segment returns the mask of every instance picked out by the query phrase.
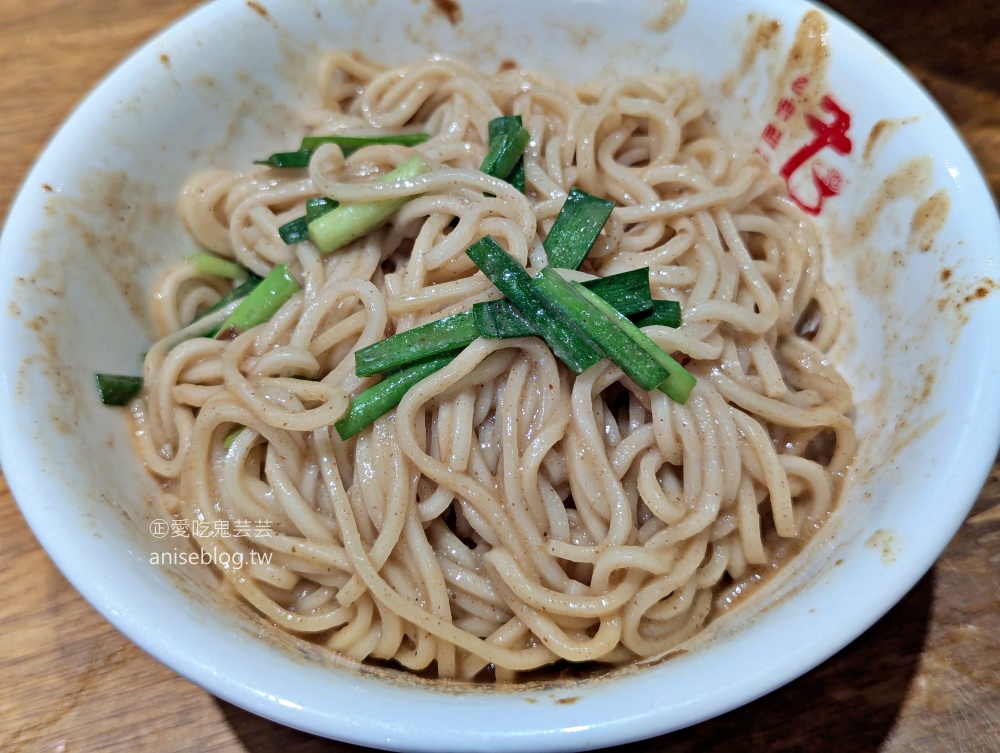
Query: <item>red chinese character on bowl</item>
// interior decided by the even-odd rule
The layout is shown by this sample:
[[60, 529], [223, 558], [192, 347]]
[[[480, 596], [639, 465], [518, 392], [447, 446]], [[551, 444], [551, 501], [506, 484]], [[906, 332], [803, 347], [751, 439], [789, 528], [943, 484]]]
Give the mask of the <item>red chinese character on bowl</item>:
[[805, 114], [805, 121], [813, 135], [812, 140], [797, 150], [785, 163], [779, 173], [784, 178], [791, 197], [803, 210], [812, 215], [818, 215], [825, 200], [839, 192], [844, 183], [843, 175], [835, 169], [821, 170], [818, 165], [812, 165], [812, 183], [815, 189], [815, 197], [803, 195], [801, 187], [793, 181], [793, 176], [811, 159], [828, 147], [838, 154], [845, 155], [852, 151], [853, 145], [847, 134], [852, 117], [829, 96], [825, 95], [820, 102], [821, 108], [833, 117], [827, 121], [810, 114]]

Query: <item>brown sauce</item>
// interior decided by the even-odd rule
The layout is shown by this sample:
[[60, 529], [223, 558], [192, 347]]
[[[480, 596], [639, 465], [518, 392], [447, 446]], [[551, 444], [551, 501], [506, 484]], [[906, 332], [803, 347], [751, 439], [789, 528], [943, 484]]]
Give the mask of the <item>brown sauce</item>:
[[951, 203], [949, 195], [946, 190], [939, 190], [925, 200], [918, 206], [913, 215], [908, 242], [908, 247], [924, 252], [930, 251], [948, 219]]
[[911, 123], [916, 122], [917, 118], [905, 118], [903, 119], [881, 119], [872, 127], [866, 140], [863, 152], [863, 160], [865, 164], [870, 166], [874, 158], [885, 143], [897, 132], [903, 127]]
[[262, 17], [267, 18], [269, 17], [268, 11], [259, 3], [254, 0], [247, 0], [247, 6], [258, 14]]
[[645, 26], [648, 30], [657, 33], [664, 33], [672, 27], [680, 19], [687, 7], [687, 0], [652, 0], [653, 11], [650, 18], [646, 21]]
[[769, 18], [756, 19], [754, 14], [750, 14], [747, 20], [753, 27], [744, 44], [741, 60], [737, 68], [724, 79], [722, 85], [722, 91], [727, 96], [731, 96], [738, 82], [746, 78], [757, 59], [764, 53], [774, 53], [778, 48], [780, 41], [781, 24], [778, 20]]
[[457, 25], [462, 19], [462, 8], [456, 0], [432, 0], [432, 4], [437, 11], [444, 15], [452, 26]]

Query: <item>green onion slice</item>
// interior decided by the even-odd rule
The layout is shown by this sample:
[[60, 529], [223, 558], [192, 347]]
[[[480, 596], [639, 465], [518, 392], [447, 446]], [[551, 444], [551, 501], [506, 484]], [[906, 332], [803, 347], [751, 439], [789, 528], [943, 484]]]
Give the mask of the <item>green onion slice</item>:
[[387, 374], [426, 359], [459, 350], [470, 344], [479, 336], [474, 324], [472, 310], [437, 320], [394, 335], [355, 351], [355, 371], [358, 376], [371, 376], [377, 374]]
[[253, 164], [264, 165], [279, 168], [304, 168], [308, 166], [313, 150], [301, 149], [296, 151], [274, 153], [264, 160], [255, 160]]
[[338, 201], [323, 197], [309, 199], [306, 203], [306, 212], [305, 216], [308, 222], [311, 222], [331, 211], [337, 208], [339, 205]]
[[676, 328], [681, 327], [681, 307], [679, 302], [670, 300], [653, 300], [651, 310], [633, 318], [632, 321], [639, 327], [644, 327], [654, 325]]
[[203, 252], [197, 252], [188, 257], [187, 261], [199, 271], [205, 274], [236, 280], [242, 280], [248, 278], [251, 273], [245, 268], [235, 262], [216, 255]]
[[543, 243], [550, 265], [555, 267], [569, 269], [578, 269], [595, 243], [614, 206], [614, 202], [596, 197], [574, 187], [570, 191], [553, 225]]
[[304, 241], [309, 238], [308, 225], [308, 217], [304, 215], [282, 225], [278, 228], [278, 232], [283, 242], [287, 245], [293, 245]]
[[242, 301], [222, 324], [215, 336], [222, 339], [234, 339], [248, 330], [270, 319], [288, 299], [300, 290], [300, 285], [290, 273], [286, 265], [282, 264], [273, 268], [270, 274], [261, 281]]
[[372, 136], [349, 136], [345, 135], [311, 136], [303, 138], [299, 149], [295, 151], [274, 153], [264, 160], [255, 160], [254, 164], [265, 165], [278, 168], [307, 168], [313, 153], [321, 144], [334, 143], [340, 145], [345, 157], [365, 146], [380, 144], [394, 144], [408, 146], [413, 146], [426, 142], [431, 136], [426, 133], [409, 133]]
[[309, 236], [308, 224], [321, 217], [339, 206], [338, 202], [328, 198], [321, 197], [309, 199], [306, 203], [306, 211], [305, 215], [297, 218], [279, 227], [278, 232], [283, 241], [289, 246], [307, 240]]
[[431, 374], [444, 367], [455, 357], [453, 353], [424, 361], [392, 374], [352, 399], [347, 413], [334, 424], [340, 437], [345, 440], [353, 436], [398, 405], [405, 395], [407, 391]]
[[[603, 314], [654, 359], [659, 366], [667, 372], [667, 377], [655, 386], [676, 402], [684, 405], [696, 383], [696, 378], [625, 317], [594, 293], [578, 283], [571, 284], [592, 306]], [[612, 357], [616, 364], [620, 366], [628, 373], [626, 367]]]
[[[655, 389], [667, 376], [667, 372], [626, 332], [612, 320], [595, 307], [580, 291], [586, 289], [564, 280], [553, 267], [546, 267], [539, 272], [532, 282], [549, 313], [597, 345], [603, 353], [644, 389]], [[591, 297], [604, 301], [590, 291], [586, 291]]]
[[555, 355], [578, 375], [600, 360], [601, 354], [587, 339], [559, 320], [551, 316], [532, 284], [532, 279], [518, 261], [511, 256], [490, 236], [486, 236], [466, 249], [467, 254], [547, 343]]
[[494, 139], [491, 139], [489, 150], [481, 165], [480, 170], [485, 173], [502, 180], [508, 180], [523, 156], [524, 151], [530, 139], [530, 133], [522, 127], [515, 132], [503, 132]]
[[128, 404], [139, 394], [143, 386], [143, 378], [139, 376], [134, 376], [100, 373], [96, 373], [96, 382], [98, 393], [102, 403], [109, 406], [124, 406]]
[[[367, 234], [385, 222], [412, 197], [402, 197], [378, 201], [355, 204], [341, 204], [317, 219], [310, 222], [308, 226], [310, 237], [322, 254], [330, 253]], [[415, 155], [378, 180], [383, 183], [408, 180], [429, 172], [430, 168], [421, 156]]]
[[343, 135], [311, 136], [303, 138], [300, 146], [301, 150], [313, 151], [323, 144], [334, 143], [340, 146], [345, 157], [349, 156], [360, 148], [371, 145], [386, 144], [409, 146], [415, 146], [428, 141], [431, 136], [427, 133], [406, 133], [375, 136], [347, 136]]
[[[193, 323], [228, 306], [234, 301], [245, 297], [257, 287], [263, 279], [255, 274], [251, 273], [246, 281], [235, 288], [208, 309], [196, 316], [191, 323]], [[208, 336], [214, 337], [217, 330]]]

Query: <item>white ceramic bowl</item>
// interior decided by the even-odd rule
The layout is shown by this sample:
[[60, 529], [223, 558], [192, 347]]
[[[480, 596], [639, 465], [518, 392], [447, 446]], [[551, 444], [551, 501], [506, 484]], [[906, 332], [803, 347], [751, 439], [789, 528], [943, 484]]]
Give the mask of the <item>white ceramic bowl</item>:
[[[70, 581], [106, 618], [149, 653], [220, 697], [270, 719], [322, 735], [385, 748], [444, 751], [589, 748], [658, 734], [706, 719], [759, 696], [808, 670], [856, 637], [900, 598], [928, 569], [961, 523], [989, 467], [1000, 437], [1000, 372], [998, 275], [1000, 226], [986, 186], [970, 156], [938, 108], [901, 68], [856, 30], [828, 12], [803, 18], [813, 7], [797, 0], [695, 0], [674, 23], [669, 15], [684, 3], [596, 0], [461, 0], [461, 20], [455, 24], [427, 3], [221, 0], [191, 15], [153, 40], [117, 69], [68, 120], [32, 171], [10, 214], [0, 248], [0, 451], [10, 486], [35, 534]], [[585, 681], [461, 693], [390, 673], [330, 667], [309, 646], [279, 636], [246, 610], [224, 602], [201, 569], [153, 567], [149, 555], [163, 547], [148, 531], [150, 483], [133, 457], [123, 413], [98, 406], [90, 378], [95, 371], [135, 372], [151, 335], [143, 297], [158, 269], [191, 248], [172, 209], [178, 188], [189, 172], [208, 164], [232, 168], [300, 136], [297, 109], [312, 100], [315, 64], [322, 50], [360, 47], [368, 56], [399, 64], [435, 50], [455, 54], [493, 71], [502, 57], [571, 81], [601, 73], [679, 68], [700, 76], [714, 116], [727, 136], [770, 157], [777, 170], [809, 143], [827, 143], [789, 178], [803, 204], [815, 203], [819, 181], [839, 194], [824, 201], [818, 220], [833, 244], [827, 273], [843, 290], [853, 316], [834, 356], [855, 387], [860, 455], [834, 519], [781, 580], [668, 662]], [[813, 129], [777, 102], [798, 89], [811, 104]]]

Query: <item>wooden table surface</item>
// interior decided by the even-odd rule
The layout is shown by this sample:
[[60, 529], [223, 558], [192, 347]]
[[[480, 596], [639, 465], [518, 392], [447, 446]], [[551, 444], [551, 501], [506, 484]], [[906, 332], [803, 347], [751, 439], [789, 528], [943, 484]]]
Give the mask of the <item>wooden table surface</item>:
[[[722, 717], [665, 737], [620, 748], [629, 751], [893, 751], [1000, 751], [1000, 483], [987, 483], [973, 512], [932, 571], [892, 611], [853, 644], [809, 674], [770, 695]], [[214, 698], [150, 658], [113, 629], [67, 584], [31, 535], [0, 476], [0, 590], [0, 751], [270, 751], [359, 750], [281, 727]], [[196, 3], [189, 0], [0, 0], [0, 216], [5, 216], [14, 194], [44, 143], [78, 100], [125, 54]], [[951, 115], [986, 172], [995, 195], [1000, 195], [1000, 3], [984, 0], [876, 2], [869, 0], [836, 0], [829, 4], [874, 36], [913, 71]]]

